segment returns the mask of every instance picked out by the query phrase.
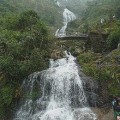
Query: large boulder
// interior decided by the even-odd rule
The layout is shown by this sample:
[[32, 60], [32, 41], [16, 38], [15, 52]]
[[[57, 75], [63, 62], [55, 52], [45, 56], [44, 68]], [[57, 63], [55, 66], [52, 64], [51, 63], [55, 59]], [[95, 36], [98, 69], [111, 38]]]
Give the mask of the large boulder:
[[51, 53], [51, 59], [56, 59], [54, 60], [62, 58], [64, 55], [62, 51], [58, 49], [54, 49]]
[[103, 107], [110, 106], [109, 97], [108, 91], [105, 83], [101, 81], [100, 82], [95, 80], [91, 77], [86, 76], [84, 73], [80, 72], [80, 76], [82, 80], [83, 84], [83, 88], [85, 92], [88, 103], [90, 106], [91, 107]]

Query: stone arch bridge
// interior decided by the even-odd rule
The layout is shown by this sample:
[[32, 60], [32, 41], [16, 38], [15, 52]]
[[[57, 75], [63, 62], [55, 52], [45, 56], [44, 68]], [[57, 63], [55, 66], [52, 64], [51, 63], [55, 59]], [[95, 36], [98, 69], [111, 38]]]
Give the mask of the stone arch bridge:
[[77, 35], [73, 35], [62, 37], [56, 37], [59, 42], [62, 43], [68, 42], [71, 41], [78, 43], [79, 42], [84, 42], [84, 45], [85, 49], [91, 49], [95, 52], [105, 52], [107, 47], [107, 39], [109, 34], [108, 33], [98, 32], [91, 32], [87, 34], [80, 33], [82, 34]]
[[88, 40], [89, 36], [88, 34], [80, 34], [82, 35], [77, 36], [79, 35], [74, 35], [61, 37], [56, 37], [57, 39], [62, 41], [63, 40]]

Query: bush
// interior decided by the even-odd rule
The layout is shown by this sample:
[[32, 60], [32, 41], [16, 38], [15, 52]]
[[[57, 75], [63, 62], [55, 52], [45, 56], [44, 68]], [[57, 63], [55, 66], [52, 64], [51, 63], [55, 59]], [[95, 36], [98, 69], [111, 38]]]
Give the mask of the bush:
[[107, 42], [110, 50], [113, 50], [117, 48], [118, 46], [119, 41], [120, 43], [120, 28], [115, 31], [111, 32], [108, 38]]
[[[1, 69], [0, 75], [0, 87], [1, 85], [0, 92], [0, 119], [4, 119], [5, 118], [1, 118], [5, 116], [5, 112], [7, 108], [12, 109], [12, 103], [16, 101], [15, 95], [19, 85], [22, 83], [23, 79], [33, 72], [40, 71], [48, 67], [49, 57], [51, 44], [51, 40], [49, 39], [48, 30], [46, 26], [39, 18], [37, 14], [33, 11], [27, 11], [23, 13], [22, 13], [15, 18], [15, 16], [12, 16], [8, 15], [12, 18], [8, 20], [9, 16], [5, 18], [6, 22], [0, 27], [5, 29], [0, 29], [0, 34], [1, 44], [5, 45], [2, 47], [0, 47], [0, 51], [2, 51], [2, 53], [0, 56], [0, 71]], [[3, 76], [5, 77], [1, 77], [1, 76]]]
[[[119, 95], [120, 93], [120, 89], [119, 91], [120, 85], [120, 68], [118, 64], [118, 59], [117, 59], [120, 54], [120, 51], [117, 49], [113, 51], [106, 56], [105, 57], [100, 55], [101, 54], [96, 54], [92, 52], [82, 53], [79, 54], [78, 61], [80, 65], [82, 65], [83, 72], [87, 75], [93, 77], [94, 80], [97, 80], [102, 83], [105, 83], [105, 87], [106, 86], [109, 93], [109, 95]], [[97, 66], [97, 61], [100, 62]]]

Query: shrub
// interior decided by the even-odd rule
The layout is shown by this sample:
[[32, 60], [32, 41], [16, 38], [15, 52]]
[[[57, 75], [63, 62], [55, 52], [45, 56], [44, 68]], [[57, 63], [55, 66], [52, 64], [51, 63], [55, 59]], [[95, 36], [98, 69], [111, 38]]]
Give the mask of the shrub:
[[120, 41], [120, 28], [116, 30], [112, 32], [111, 32], [108, 38], [107, 42], [110, 50], [113, 50], [117, 48], [118, 44]]

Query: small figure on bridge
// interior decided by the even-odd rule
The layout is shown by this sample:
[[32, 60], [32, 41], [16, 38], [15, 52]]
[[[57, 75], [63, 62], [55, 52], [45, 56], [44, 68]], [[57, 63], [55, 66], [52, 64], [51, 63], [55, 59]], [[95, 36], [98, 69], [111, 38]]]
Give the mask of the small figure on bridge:
[[101, 21], [101, 25], [104, 21], [104, 20], [102, 17]]
[[76, 37], [78, 34], [76, 31], [75, 33]]

